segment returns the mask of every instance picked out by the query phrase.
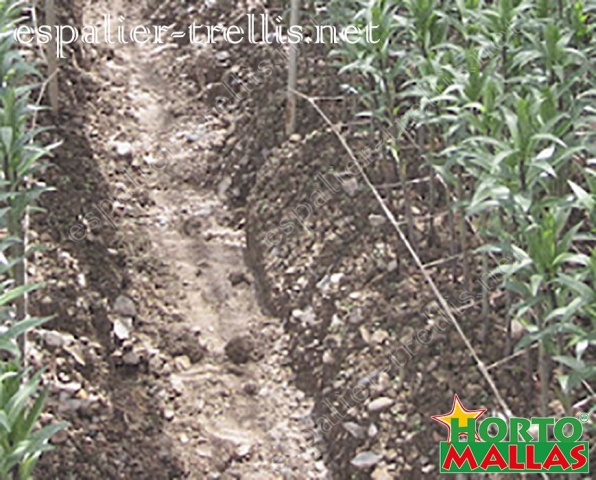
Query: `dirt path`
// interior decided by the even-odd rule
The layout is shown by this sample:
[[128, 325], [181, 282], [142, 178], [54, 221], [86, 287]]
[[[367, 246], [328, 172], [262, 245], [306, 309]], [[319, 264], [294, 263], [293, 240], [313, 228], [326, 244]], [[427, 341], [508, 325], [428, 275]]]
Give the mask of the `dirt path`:
[[[124, 46], [114, 44], [114, 58], [100, 66], [116, 78], [127, 119], [126, 124], [114, 125], [110, 137], [124, 147], [118, 162], [126, 160], [128, 144], [132, 149], [133, 182], [144, 197], [146, 206], [140, 215], [145, 237], [150, 240], [151, 250], [177, 279], [164, 286], [180, 320], [172, 329], [182, 333], [167, 339], [145, 338], [144, 342], [162, 346], [174, 359], [168, 382], [176, 397], [162, 412], [167, 420], [166, 433], [172, 440], [174, 454], [182, 461], [188, 478], [297, 479], [326, 478], [324, 464], [315, 461], [309, 447], [308, 430], [311, 405], [302, 392], [293, 387], [291, 369], [284, 365], [286, 340], [278, 320], [264, 316], [257, 305], [253, 283], [243, 261], [244, 232], [227, 227], [228, 211], [214, 192], [197, 190], [176, 182], [169, 173], [183, 165], [200, 167], [217, 135], [183, 111], [171, 112], [185, 101], [176, 98], [176, 86], [163, 81], [159, 66], [176, 61], [176, 49], [134, 44]], [[149, 19], [140, 17], [141, 7], [115, 0], [103, 5], [95, 5], [85, 15], [85, 24], [95, 24], [107, 10], [115, 18], [124, 15], [130, 25], [149, 25]], [[167, 159], [149, 173], [152, 159]], [[242, 358], [245, 354], [250, 358], [246, 364]], [[101, 77], [102, 72], [89, 72]], [[233, 338], [232, 347], [225, 348]]]

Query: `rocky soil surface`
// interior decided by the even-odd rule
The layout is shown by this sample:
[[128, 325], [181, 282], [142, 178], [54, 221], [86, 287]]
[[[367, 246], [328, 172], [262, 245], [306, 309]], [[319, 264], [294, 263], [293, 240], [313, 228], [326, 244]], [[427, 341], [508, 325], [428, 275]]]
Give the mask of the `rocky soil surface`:
[[[33, 314], [56, 316], [30, 340], [32, 364], [45, 367], [51, 403], [43, 422], [64, 418], [72, 425], [53, 440], [58, 448], [42, 457], [39, 479], [348, 479], [437, 478], [439, 444], [447, 432], [430, 417], [450, 410], [454, 392], [470, 407], [501, 412], [456, 329], [437, 314], [434, 296], [373, 197], [350, 165], [350, 158], [322, 118], [307, 102], [299, 102], [297, 132], [287, 139], [283, 131], [287, 49], [278, 45], [191, 45], [171, 39], [164, 45], [75, 45], [61, 69], [62, 113], [42, 119], [57, 126], [50, 136], [63, 141], [45, 181], [58, 189], [42, 201], [47, 211], [34, 217], [31, 239], [48, 247], [35, 255], [29, 274], [48, 285], [32, 297]], [[429, 234], [426, 182], [415, 180], [428, 175], [410, 144], [403, 147], [412, 158], [409, 173], [420, 255], [486, 365], [504, 358], [504, 318], [481, 317], [481, 288], [488, 288], [494, 312], [502, 311], [503, 295], [494, 285], [483, 286], [476, 271], [468, 288], [461, 283], [461, 264], [450, 262], [449, 235], [444, 192], [438, 192], [435, 235]], [[354, 116], [354, 100], [344, 91], [325, 47], [317, 46], [299, 52], [300, 90], [315, 98], [345, 136], [393, 211], [402, 213], [404, 199], [378, 147], [384, 134], [362, 134], [362, 120]], [[167, 2], [114, 0], [59, 2], [60, 23], [78, 25], [99, 23], [103, 14], [124, 15], [129, 23], [187, 26], [190, 20], [229, 24], [247, 13], [280, 12], [280, 8], [258, 2], [204, 1]], [[501, 392], [518, 416], [532, 416], [537, 410], [521, 356], [491, 369]]]

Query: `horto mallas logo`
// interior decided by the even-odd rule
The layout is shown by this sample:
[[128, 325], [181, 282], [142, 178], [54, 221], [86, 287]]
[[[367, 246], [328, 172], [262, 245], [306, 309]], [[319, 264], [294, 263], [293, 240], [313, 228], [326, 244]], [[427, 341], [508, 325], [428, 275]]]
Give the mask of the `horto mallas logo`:
[[589, 473], [589, 449], [587, 441], [580, 441], [583, 433], [583, 423], [589, 419], [586, 414], [580, 414], [579, 418], [567, 417], [558, 419], [547, 417], [520, 418], [514, 417], [507, 420], [497, 417], [485, 418], [482, 422], [477, 422], [487, 409], [469, 410], [464, 407], [457, 395], [455, 395], [452, 410], [448, 414], [432, 416], [434, 420], [446, 426], [448, 430], [447, 441], [440, 442], [440, 473], [520, 473], [524, 472], [569, 473]]

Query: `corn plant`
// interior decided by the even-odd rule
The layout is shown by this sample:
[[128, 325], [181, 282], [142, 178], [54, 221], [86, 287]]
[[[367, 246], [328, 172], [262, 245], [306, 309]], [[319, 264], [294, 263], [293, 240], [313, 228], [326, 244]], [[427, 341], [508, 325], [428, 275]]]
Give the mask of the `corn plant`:
[[[594, 348], [594, 296], [596, 175], [589, 166], [594, 164], [596, 112], [594, 108], [594, 36], [596, 4], [595, 0], [456, 0], [452, 3], [433, 0], [405, 0], [399, 3], [377, 0], [355, 0], [347, 2], [330, 1], [327, 10], [337, 16], [336, 22], [365, 21], [379, 26], [375, 44], [343, 45], [332, 53], [342, 61], [341, 73], [350, 72], [352, 91], [359, 94], [364, 112], [374, 123], [392, 127], [397, 142], [390, 149], [398, 165], [410, 240], [413, 236], [409, 198], [405, 183], [406, 163], [400, 152], [400, 141], [415, 127], [419, 152], [432, 166], [458, 202], [447, 206], [451, 212], [460, 211], [457, 227], [452, 221], [452, 245], [459, 244], [463, 262], [463, 282], [468, 286], [470, 277], [467, 221], [481, 234], [485, 244], [481, 249], [483, 274], [488, 274], [490, 254], [514, 259], [498, 269], [506, 288], [508, 332], [512, 318], [525, 324], [529, 333], [516, 348], [526, 348], [538, 342], [541, 411], [546, 416], [555, 375], [559, 384], [556, 394], [569, 413], [573, 395], [595, 375], [586, 352]], [[429, 196], [430, 230], [432, 236], [435, 189], [431, 179]], [[484, 291], [483, 314], [488, 320], [489, 301]]]
[[[47, 388], [39, 394], [40, 372], [30, 376], [30, 369], [23, 369], [19, 361], [13, 360], [0, 364], [0, 479], [17, 479], [21, 480], [32, 479], [32, 472], [41, 454], [53, 448], [49, 443], [50, 437], [65, 427], [66, 423], [56, 423], [39, 428], [35, 428], [46, 401], [48, 392]], [[15, 340], [15, 336], [21, 334], [33, 326], [33, 322], [26, 323], [22, 322], [2, 333], [0, 340], [4, 346]], [[19, 350], [15, 341], [13, 347], [15, 352]]]
[[[395, 13], [397, 6], [394, 2], [386, 0], [360, 0], [349, 4], [354, 8], [350, 22], [358, 26], [373, 25], [378, 26], [372, 33], [372, 42], [367, 42], [364, 38], [356, 44], [345, 43], [330, 53], [339, 57], [342, 63], [340, 74], [349, 73], [356, 73], [358, 82], [350, 86], [360, 97], [364, 109], [359, 115], [371, 118], [372, 130], [388, 128], [392, 134], [392, 141], [389, 147], [390, 158], [385, 157], [385, 162], [392, 162], [388, 166], [391, 170], [395, 166], [401, 186], [409, 239], [415, 247], [416, 243], [410, 197], [406, 187], [408, 166], [405, 158], [401, 153], [400, 140], [403, 136], [406, 123], [401, 120], [397, 91], [400, 80], [404, 75], [405, 65], [399, 53], [401, 42], [405, 41], [403, 25], [399, 24], [399, 17]], [[337, 22], [341, 22], [347, 15], [346, 6], [338, 7], [336, 2], [331, 2], [329, 12], [340, 12]]]
[[[591, 67], [587, 53], [573, 46], [574, 31], [588, 32], [583, 12], [579, 17], [584, 27], [569, 28], [564, 15], [554, 19], [539, 8], [532, 10], [528, 3], [502, 0], [473, 16], [487, 20], [478, 22], [478, 35], [468, 38], [472, 43], [477, 38], [494, 38], [496, 54], [484, 61], [484, 77], [480, 73], [479, 57], [470, 59], [469, 46], [461, 56], [461, 83], [455, 86], [462, 99], [451, 106], [452, 132], [464, 132], [466, 137], [443, 152], [468, 173], [474, 181], [474, 193], [467, 206], [468, 216], [484, 223], [483, 233], [497, 243], [491, 247], [492, 251], [515, 256], [518, 260], [501, 270], [505, 275], [506, 287], [520, 299], [513, 307], [513, 316], [523, 321], [531, 333], [518, 347], [537, 341], [539, 346], [540, 405], [545, 416], [549, 398], [552, 359], [562, 364], [556, 371], [563, 387], [559, 396], [564, 405], [570, 406], [570, 390], [579, 384], [568, 380], [591, 376], [591, 368], [582, 364], [580, 359], [570, 360], [567, 343], [572, 332], [577, 331], [579, 310], [571, 308], [582, 303], [577, 280], [573, 284], [576, 292], [569, 288], [569, 272], [581, 271], [587, 262], [578, 240], [591, 242], [584, 232], [587, 226], [583, 221], [569, 227], [569, 194], [577, 195], [580, 187], [569, 181], [570, 176], [577, 175], [578, 166], [590, 150], [588, 135], [577, 135], [583, 131], [589, 104], [581, 98], [588, 86]], [[512, 36], [511, 29], [525, 18], [523, 35]], [[560, 373], [573, 365], [582, 372]], [[576, 3], [571, 17], [578, 19]]]
[[26, 245], [28, 213], [39, 195], [49, 190], [45, 185], [36, 183], [33, 178], [44, 166], [42, 159], [55, 146], [40, 146], [35, 144], [35, 137], [42, 130], [31, 128], [30, 124], [35, 108], [29, 102], [29, 94], [35, 86], [30, 82], [39, 75], [34, 67], [26, 62], [14, 42], [12, 32], [21, 19], [22, 3], [14, 1], [0, 2], [0, 162], [2, 166], [0, 182], [0, 228], [8, 234], [0, 240], [0, 334], [0, 345], [3, 355], [0, 365], [0, 477], [8, 479], [30, 479], [36, 462], [42, 453], [52, 447], [48, 443], [50, 437], [66, 425], [58, 424], [36, 428], [39, 416], [45, 404], [47, 390], [39, 394], [41, 372], [32, 373], [26, 366], [26, 335], [28, 331], [46, 322], [49, 318], [32, 318], [27, 315], [26, 294], [41, 285], [28, 283], [25, 275], [28, 250]]

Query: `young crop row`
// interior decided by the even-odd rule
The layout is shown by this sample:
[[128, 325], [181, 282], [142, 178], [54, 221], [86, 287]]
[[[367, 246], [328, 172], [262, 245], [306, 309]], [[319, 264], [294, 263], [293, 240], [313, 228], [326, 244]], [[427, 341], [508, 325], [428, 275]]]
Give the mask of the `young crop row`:
[[[595, 140], [594, 35], [596, 2], [589, 0], [448, 0], [333, 0], [319, 7], [331, 23], [375, 24], [375, 42], [344, 43], [331, 53], [338, 59], [349, 91], [358, 95], [363, 115], [371, 119], [371, 126], [390, 128], [395, 139], [386, 161], [395, 162], [401, 182], [410, 241], [416, 246], [410, 195], [407, 189], [408, 159], [402, 153], [405, 142], [416, 141], [417, 163], [421, 157], [433, 173], [426, 198], [431, 218], [436, 207], [437, 189], [442, 185], [448, 187], [448, 206], [457, 220], [452, 241], [462, 253], [464, 281], [469, 284], [471, 257], [479, 254], [487, 276], [491, 258], [509, 258], [514, 260], [497, 268], [507, 292], [508, 322], [519, 321], [528, 333], [516, 347], [520, 349], [538, 343], [541, 415], [546, 416], [550, 399], [555, 395], [570, 415], [575, 398], [594, 395], [590, 382], [596, 377], [595, 351], [596, 339], [596, 205]], [[466, 243], [472, 229], [479, 233], [484, 246], [469, 253]], [[485, 322], [489, 322], [489, 302], [484, 298]]]
[[0, 479], [29, 479], [41, 453], [51, 448], [48, 442], [51, 436], [65, 425], [54, 424], [39, 428], [37, 424], [47, 397], [47, 389], [40, 392], [41, 372], [33, 372], [26, 365], [26, 333], [49, 319], [28, 317], [25, 294], [39, 288], [39, 284], [28, 283], [26, 279], [26, 257], [30, 252], [26, 245], [26, 228], [28, 212], [32, 209], [37, 198], [49, 188], [34, 181], [35, 176], [44, 166], [43, 159], [53, 147], [36, 145], [35, 137], [43, 130], [35, 127], [33, 119], [37, 108], [30, 102], [30, 93], [39, 87], [40, 75], [14, 42], [13, 31], [23, 20], [23, 2], [9, 0], [0, 2], [0, 201], [0, 330]]

